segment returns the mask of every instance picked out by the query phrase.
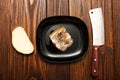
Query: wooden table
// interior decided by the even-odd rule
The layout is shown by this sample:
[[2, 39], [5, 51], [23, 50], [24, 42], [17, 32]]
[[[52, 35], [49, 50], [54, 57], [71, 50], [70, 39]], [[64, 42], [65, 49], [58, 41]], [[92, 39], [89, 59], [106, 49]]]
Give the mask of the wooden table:
[[[0, 0], [0, 80], [91, 80], [95, 79], [96, 80], [120, 80], [120, 36], [119, 38], [120, 30], [120, 1], [118, 0]], [[36, 30], [38, 26], [39, 23], [45, 18], [51, 16], [55, 16], [57, 15], [64, 15], [75, 16], [82, 19], [87, 25], [88, 30], [89, 34], [89, 47], [86, 55], [83, 59], [73, 63], [61, 64], [52, 64], [42, 60], [38, 53], [36, 49]], [[99, 49], [99, 76], [95, 78], [94, 79], [91, 75], [91, 67], [92, 47], [92, 34], [91, 25], [88, 13], [89, 10], [93, 8], [97, 8], [98, 7], [102, 7], [104, 16], [105, 28], [105, 45]], [[17, 26], [22, 26], [26, 31], [30, 39], [34, 45], [35, 49], [34, 53], [30, 55], [23, 55], [19, 53], [12, 47], [11, 40], [11, 34], [12, 30]]]

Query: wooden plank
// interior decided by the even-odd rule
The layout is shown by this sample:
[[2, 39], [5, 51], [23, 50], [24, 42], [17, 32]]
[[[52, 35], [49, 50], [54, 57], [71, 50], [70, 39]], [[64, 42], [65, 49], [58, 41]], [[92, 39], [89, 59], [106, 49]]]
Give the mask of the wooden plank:
[[8, 70], [8, 65], [9, 67], [8, 62], [8, 58], [9, 56], [8, 57], [10, 50], [11, 49], [7, 46], [11, 45], [9, 44], [10, 36], [11, 36], [10, 33], [10, 25], [9, 27], [10, 23], [10, 19], [9, 8], [10, 3], [9, 5], [9, 0], [5, 0], [7, 1], [0, 1], [0, 19], [1, 17], [0, 26], [0, 80], [5, 80], [9, 79], [9, 74], [7, 74]]
[[[47, 63], [47, 80], [69, 80], [69, 64], [53, 64]], [[48, 18], [50, 16], [65, 15], [68, 15], [69, 11], [68, 13], [68, 0], [47, 0], [47, 14]]]
[[70, 71], [69, 64], [57, 64], [56, 67], [56, 80], [70, 80]]
[[103, 49], [99, 50], [104, 54], [100, 54], [101, 56], [101, 60], [103, 64], [102, 63], [103, 67], [102, 65], [103, 69], [102, 67], [103, 71], [103, 79], [106, 80], [115, 80], [114, 77], [114, 60], [113, 45], [113, 20], [112, 5], [112, 0], [106, 0], [102, 1], [104, 2], [103, 10], [104, 8], [103, 12], [104, 16], [105, 30], [105, 47], [104, 45]]
[[119, 69], [120, 65], [120, 39], [119, 35], [120, 33], [120, 25], [119, 27], [120, 23], [120, 17], [119, 13], [120, 9], [119, 6], [120, 8], [120, 1], [116, 0], [114, 0], [113, 3], [113, 18], [114, 22], [113, 20], [114, 24], [114, 56], [115, 64], [114, 62], [115, 68], [113, 69], [115, 69], [114, 73], [115, 71], [115, 80], [119, 80], [120, 78], [120, 67]]
[[23, 1], [21, 0], [17, 1], [12, 1], [11, 4], [10, 8], [11, 16], [11, 33], [13, 29], [17, 26], [22, 26], [24, 28], [33, 44], [35, 49], [34, 53], [31, 53], [33, 54], [26, 56], [28, 55], [23, 55], [18, 53], [18, 52], [15, 51], [11, 45], [10, 48], [11, 46], [10, 52], [9, 59], [10, 63], [9, 61], [10, 68], [9, 66], [10, 79], [13, 80], [24, 80], [24, 79], [28, 80], [33, 79], [46, 80], [46, 72], [45, 74], [46, 68], [46, 63], [42, 60], [40, 58], [39, 54], [36, 50], [36, 30], [39, 23], [42, 19], [46, 17], [46, 1], [44, 0], [39, 0], [41, 1], [35, 0], [32, 2], [34, 3], [30, 3], [30, 1], [26, 0]]
[[92, 54], [91, 50], [92, 52], [91, 47], [91, 43], [92, 45], [91, 41], [92, 37], [91, 36], [91, 29], [90, 24], [89, 17], [88, 13], [91, 7], [91, 1], [89, 0], [69, 0], [70, 15], [73, 16], [75, 16], [81, 18], [86, 24], [88, 29], [89, 35], [90, 33], [89, 38], [90, 41], [89, 42], [89, 47], [87, 53], [86, 51], [86, 55], [82, 58], [83, 59], [74, 63], [71, 63], [70, 66], [70, 79], [73, 80], [82, 80], [80, 79], [85, 80], [92, 80], [91, 73], [90, 74], [91, 66], [91, 61], [90, 63], [91, 59], [91, 52]]
[[[4, 79], [4, 80], [10, 77], [7, 76], [9, 75], [5, 73], [8, 71], [8, 55], [9, 53], [8, 52], [10, 51], [8, 45], [9, 47], [9, 42], [10, 36], [9, 32], [10, 26], [9, 27], [10, 22], [9, 24], [10, 20], [9, 16], [11, 16], [7, 13], [9, 12], [8, 6], [9, 6], [9, 0], [7, 0], [8, 2], [2, 1], [0, 1], [0, 15], [1, 19], [0, 24], [0, 46], [1, 44], [0, 49], [0, 78], [1, 80]], [[5, 74], [6, 74], [6, 76], [2, 76]], [[7, 18], [9, 19], [6, 19]]]

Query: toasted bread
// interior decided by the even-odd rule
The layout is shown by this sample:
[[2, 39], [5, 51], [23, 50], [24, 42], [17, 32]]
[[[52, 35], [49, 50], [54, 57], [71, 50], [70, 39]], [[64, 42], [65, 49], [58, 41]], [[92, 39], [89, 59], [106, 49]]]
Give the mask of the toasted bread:
[[49, 36], [50, 39], [57, 49], [62, 50], [60, 51], [64, 51], [73, 44], [73, 39], [72, 39], [70, 34], [69, 34], [64, 26], [61, 26], [59, 27], [52, 32]]

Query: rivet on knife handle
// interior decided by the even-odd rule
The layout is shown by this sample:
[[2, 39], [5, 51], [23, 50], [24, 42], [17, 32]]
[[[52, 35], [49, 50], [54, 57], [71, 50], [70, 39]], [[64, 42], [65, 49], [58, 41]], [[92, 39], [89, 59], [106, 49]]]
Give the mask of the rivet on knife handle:
[[94, 76], [98, 76], [98, 50], [99, 46], [94, 46], [93, 49], [92, 62], [92, 75]]

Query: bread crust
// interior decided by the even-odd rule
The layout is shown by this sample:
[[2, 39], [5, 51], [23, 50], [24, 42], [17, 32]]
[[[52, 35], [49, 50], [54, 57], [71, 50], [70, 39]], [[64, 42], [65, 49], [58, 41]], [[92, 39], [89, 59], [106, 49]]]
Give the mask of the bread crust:
[[67, 31], [66, 30], [64, 26], [60, 26], [60, 27], [53, 31], [49, 36], [51, 38], [55, 36], [57, 34], [63, 31]]

